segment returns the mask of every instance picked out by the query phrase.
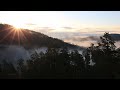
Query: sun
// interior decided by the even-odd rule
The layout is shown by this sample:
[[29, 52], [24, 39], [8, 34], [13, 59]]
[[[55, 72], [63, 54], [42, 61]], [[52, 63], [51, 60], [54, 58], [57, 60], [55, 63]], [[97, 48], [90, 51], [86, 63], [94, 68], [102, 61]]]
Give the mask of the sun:
[[19, 29], [24, 28], [25, 28], [24, 25], [20, 24], [13, 24], [14, 27], [19, 30]]
[[24, 22], [20, 21], [15, 21], [13, 22], [7, 24], [9, 24], [16, 28], [17, 29], [25, 29], [26, 26]]
[[18, 27], [14, 26], [14, 29], [18, 31], [20, 28], [21, 27]]

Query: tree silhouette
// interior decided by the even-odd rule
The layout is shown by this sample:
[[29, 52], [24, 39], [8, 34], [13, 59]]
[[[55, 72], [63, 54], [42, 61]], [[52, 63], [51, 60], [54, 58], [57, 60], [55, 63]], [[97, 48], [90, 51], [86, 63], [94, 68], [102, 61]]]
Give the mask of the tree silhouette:
[[[91, 47], [88, 48], [86, 54], [85, 53], [86, 57], [85, 55], [86, 59], [86, 62], [90, 62], [91, 61], [89, 60], [92, 59], [95, 63], [94, 67], [93, 65], [94, 68], [90, 70], [94, 73], [92, 74], [98, 78], [114, 78], [115, 76], [115, 72], [116, 74], [118, 70], [119, 72], [119, 64], [115, 62], [120, 60], [116, 59], [117, 56], [114, 55], [118, 54], [119, 55], [117, 50], [116, 52], [116, 46], [114, 44], [115, 42], [114, 41], [109, 34], [110, 33], [105, 33], [101, 38], [100, 36], [101, 42], [98, 43], [98, 46], [94, 46], [92, 43]], [[91, 53], [91, 58], [90, 59], [90, 56]], [[91, 65], [90, 67], [92, 67]], [[87, 64], [88, 66], [88, 63]]]

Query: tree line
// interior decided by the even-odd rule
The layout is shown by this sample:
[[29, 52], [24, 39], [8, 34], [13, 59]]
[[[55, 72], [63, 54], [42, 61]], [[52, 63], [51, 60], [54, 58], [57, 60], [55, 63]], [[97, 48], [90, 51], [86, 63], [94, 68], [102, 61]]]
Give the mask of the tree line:
[[39, 52], [41, 53], [34, 52], [36, 53], [32, 54], [30, 59], [29, 60], [19, 59], [15, 68], [12, 63], [9, 63], [5, 60], [4, 59], [0, 65], [0, 78], [7, 78], [26, 79], [94, 79], [94, 78], [98, 79], [102, 78], [109, 79], [119, 79], [120, 77], [120, 48], [116, 48], [115, 43], [115, 42], [108, 33], [105, 33], [104, 35], [100, 37], [100, 41], [101, 40], [97, 45], [91, 44], [91, 46], [89, 47], [81, 54], [76, 50], [69, 52], [70, 51], [66, 48], [47, 48], [49, 49], [45, 52], [47, 53]]

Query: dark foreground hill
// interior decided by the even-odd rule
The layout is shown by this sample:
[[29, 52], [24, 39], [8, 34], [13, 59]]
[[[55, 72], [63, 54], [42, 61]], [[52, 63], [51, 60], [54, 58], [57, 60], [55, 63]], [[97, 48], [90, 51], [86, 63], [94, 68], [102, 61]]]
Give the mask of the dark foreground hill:
[[53, 38], [43, 34], [39, 32], [31, 31], [33, 30], [22, 29], [18, 29], [10, 25], [6, 24], [0, 24], [0, 44], [3, 45], [19, 45], [25, 47], [27, 49], [35, 47], [43, 47], [58, 48], [66, 47], [73, 48], [78, 48], [78, 46], [70, 44], [56, 38]]

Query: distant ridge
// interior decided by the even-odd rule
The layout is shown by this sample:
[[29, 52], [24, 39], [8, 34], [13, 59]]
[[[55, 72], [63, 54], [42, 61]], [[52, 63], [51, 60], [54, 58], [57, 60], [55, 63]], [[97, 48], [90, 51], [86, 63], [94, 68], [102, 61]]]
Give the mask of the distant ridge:
[[120, 41], [120, 34], [110, 34], [111, 37], [116, 41]]

